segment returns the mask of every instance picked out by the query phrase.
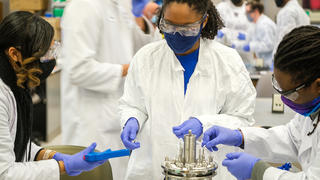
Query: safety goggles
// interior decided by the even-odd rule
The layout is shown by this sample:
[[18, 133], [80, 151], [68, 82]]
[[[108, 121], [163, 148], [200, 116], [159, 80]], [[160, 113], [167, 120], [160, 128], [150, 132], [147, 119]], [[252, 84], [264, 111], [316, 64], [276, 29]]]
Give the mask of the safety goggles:
[[191, 24], [181, 25], [174, 24], [164, 19], [163, 16], [161, 18], [159, 24], [159, 28], [162, 32], [171, 34], [180, 33], [180, 35], [185, 36], [196, 36], [199, 34], [201, 27], [201, 25], [205, 20], [207, 16], [207, 14], [203, 14], [205, 15], [198, 21]]
[[275, 78], [273, 73], [272, 78], [272, 84], [274, 89], [283, 96], [292, 101], [296, 101], [298, 99], [299, 95], [298, 91], [304, 88], [309, 86], [314, 80], [314, 78], [313, 78], [305, 83], [302, 84], [293, 89], [285, 91], [280, 88], [279, 84]]
[[54, 43], [49, 49], [45, 55], [40, 58], [41, 63], [42, 62], [45, 62], [56, 59], [59, 57], [61, 49], [61, 44], [57, 41], [54, 42]]

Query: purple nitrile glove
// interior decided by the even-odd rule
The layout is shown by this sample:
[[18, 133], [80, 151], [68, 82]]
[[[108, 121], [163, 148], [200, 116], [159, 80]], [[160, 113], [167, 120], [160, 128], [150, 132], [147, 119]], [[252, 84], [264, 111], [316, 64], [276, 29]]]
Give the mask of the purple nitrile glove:
[[139, 124], [136, 118], [129, 118], [125, 125], [121, 134], [121, 138], [123, 143], [127, 149], [133, 150], [141, 147], [139, 142], [133, 142], [135, 139], [139, 129]]
[[206, 146], [207, 149], [211, 151], [213, 150], [216, 151], [218, 150], [217, 145], [222, 144], [232, 146], [240, 146], [242, 143], [243, 138], [241, 132], [238, 130], [234, 130], [227, 128], [219, 126], [212, 126], [211, 128], [206, 131], [205, 132], [203, 138], [202, 146]]
[[52, 158], [58, 161], [63, 161], [64, 163], [65, 168], [66, 172], [69, 176], [76, 176], [80, 174], [84, 171], [89, 171], [105, 163], [108, 160], [104, 160], [95, 162], [88, 162], [84, 160], [84, 156], [89, 153], [94, 151], [96, 146], [96, 143], [92, 143], [89, 147], [80, 152], [73, 155], [69, 155], [60, 153], [56, 153]]
[[143, 13], [143, 11], [145, 7], [149, 1], [150, 0], [132, 0], [132, 12], [135, 17], [141, 17]]
[[185, 134], [188, 134], [190, 129], [192, 132], [192, 134], [196, 135], [196, 138], [200, 137], [203, 131], [202, 123], [196, 118], [192, 117], [182, 123], [181, 125], [173, 127], [173, 133], [179, 138], [183, 138]]
[[240, 32], [239, 33], [237, 38], [240, 40], [246, 40], [246, 35]]
[[245, 52], [250, 52], [250, 45], [248, 44], [244, 46], [243, 49]]
[[254, 166], [260, 159], [246, 153], [240, 152], [233, 152], [235, 153], [230, 153], [225, 156], [227, 157], [224, 161], [223, 159], [222, 165], [227, 167], [228, 171], [239, 180], [246, 180], [251, 178], [252, 170]]
[[222, 38], [224, 37], [224, 33], [220, 30], [218, 30], [217, 34], [217, 38], [221, 39]]

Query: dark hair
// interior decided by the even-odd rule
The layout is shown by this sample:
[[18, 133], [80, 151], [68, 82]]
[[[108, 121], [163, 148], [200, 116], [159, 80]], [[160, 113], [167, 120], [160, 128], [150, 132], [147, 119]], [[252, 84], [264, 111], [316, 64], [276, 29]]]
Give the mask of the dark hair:
[[206, 25], [203, 29], [201, 33], [201, 37], [203, 38], [212, 39], [217, 35], [217, 31], [223, 27], [224, 27], [224, 24], [217, 10], [213, 4], [211, 0], [163, 0], [163, 5], [159, 13], [157, 25], [159, 29], [160, 18], [161, 19], [162, 18], [164, 11], [168, 5], [169, 4], [173, 2], [182, 3], [186, 3], [192, 8], [199, 13], [203, 15], [206, 13], [208, 14], [208, 20]]
[[247, 2], [247, 3], [246, 5], [251, 7], [251, 11], [258, 10], [261, 15], [264, 11], [264, 5], [258, 0], [254, 0]]
[[41, 73], [41, 70], [36, 68], [37, 61], [47, 52], [50, 47], [54, 34], [54, 29], [50, 24], [40, 17], [29, 12], [22, 11], [18, 11], [11, 14], [4, 18], [0, 25], [0, 50], [2, 54], [5, 50], [11, 47], [14, 47], [20, 51], [22, 55], [23, 59], [22, 64], [11, 63], [13, 67], [16, 72], [18, 77], [17, 82], [18, 86], [23, 87], [27, 86], [32, 88], [39, 85], [40, 81], [35, 75]]
[[[10, 14], [6, 17], [3, 20], [0, 24], [0, 79], [8, 86], [9, 86], [15, 97], [17, 112], [17, 129], [15, 137], [14, 148], [15, 156], [17, 162], [21, 162], [25, 156], [32, 131], [32, 122], [33, 118], [32, 113], [32, 102], [29, 89], [24, 87], [26, 86], [30, 88], [40, 83], [40, 81], [36, 74], [42, 73], [39, 67], [40, 63], [40, 59], [48, 50], [53, 39], [54, 31], [50, 24], [40, 17], [28, 12], [18, 11]], [[6, 50], [11, 47], [14, 47], [21, 52], [23, 58], [22, 63], [13, 62], [6, 54]], [[28, 159], [30, 161], [31, 146], [30, 142]]]
[[298, 83], [304, 83], [307, 81], [315, 80], [316, 78], [320, 77], [320, 28], [313, 26], [303, 26], [293, 30], [285, 36], [279, 45], [276, 53], [274, 57], [275, 60], [274, 64], [275, 68], [287, 73], [291, 75], [293, 82]]

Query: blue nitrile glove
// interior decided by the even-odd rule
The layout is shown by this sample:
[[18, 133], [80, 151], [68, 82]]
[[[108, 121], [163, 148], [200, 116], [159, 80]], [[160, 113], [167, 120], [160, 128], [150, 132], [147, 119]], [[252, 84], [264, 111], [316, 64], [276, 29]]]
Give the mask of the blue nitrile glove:
[[196, 139], [197, 138], [202, 135], [203, 130], [202, 123], [196, 118], [192, 117], [182, 123], [181, 125], [173, 127], [173, 133], [179, 138], [183, 138], [185, 134], [188, 134], [190, 129], [192, 132], [192, 134], [196, 135]]
[[223, 159], [222, 165], [227, 167], [228, 171], [239, 180], [246, 180], [251, 178], [251, 176], [252, 170], [254, 166], [260, 159], [257, 158], [251, 155], [241, 152], [233, 152], [235, 153], [230, 153], [225, 156], [227, 157], [224, 161]]
[[141, 17], [143, 13], [143, 11], [145, 7], [149, 1], [150, 0], [132, 0], [132, 12], [135, 17]]
[[56, 153], [53, 157], [54, 160], [61, 161], [61, 159], [64, 163], [65, 168], [66, 172], [69, 176], [76, 176], [80, 174], [84, 171], [89, 171], [105, 163], [108, 160], [104, 160], [95, 162], [88, 162], [84, 160], [84, 156], [89, 153], [92, 152], [94, 152], [96, 145], [96, 143], [92, 143], [89, 147], [80, 152], [73, 155], [69, 155], [60, 153]]
[[231, 48], [235, 49], [236, 47], [234, 43], [233, 45], [232, 43]]
[[220, 30], [218, 30], [217, 34], [217, 38], [221, 38], [220, 39], [224, 37], [224, 33]]
[[243, 49], [245, 52], [250, 52], [250, 45], [248, 44], [244, 46]]
[[278, 169], [289, 171], [292, 166], [291, 163], [285, 163], [285, 164], [277, 168], [280, 168]]
[[240, 146], [242, 143], [243, 138], [241, 132], [238, 130], [234, 130], [227, 128], [226, 128], [219, 126], [213, 126], [204, 133], [203, 139], [202, 146], [206, 146], [207, 149], [211, 151], [213, 150], [216, 151], [218, 150], [217, 145], [221, 144], [233, 146]]
[[239, 33], [237, 38], [240, 40], [246, 40], [246, 35], [240, 32]]
[[139, 128], [139, 124], [136, 118], [129, 118], [125, 125], [121, 134], [121, 138], [123, 143], [127, 149], [133, 150], [141, 147], [139, 142], [131, 142], [134, 141], [138, 132]]

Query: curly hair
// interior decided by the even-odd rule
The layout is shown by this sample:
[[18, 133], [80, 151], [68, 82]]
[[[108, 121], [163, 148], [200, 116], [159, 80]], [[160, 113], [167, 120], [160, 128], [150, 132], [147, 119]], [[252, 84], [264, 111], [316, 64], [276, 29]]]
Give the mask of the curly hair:
[[295, 29], [285, 36], [279, 45], [276, 53], [274, 59], [275, 59], [274, 64], [275, 68], [279, 69], [280, 71], [285, 72], [291, 75], [293, 82], [298, 83], [305, 83], [306, 81], [310, 81], [320, 77], [320, 59], [319, 61], [320, 53], [320, 28], [313, 26], [303, 26]]
[[22, 63], [13, 62], [12, 60], [9, 60], [15, 71], [17, 75], [17, 85], [20, 87], [25, 88], [26, 86], [31, 89], [39, 85], [40, 84], [40, 80], [37, 76], [43, 72], [38, 67], [40, 62], [39, 60], [48, 50], [51, 44], [54, 34], [54, 29], [50, 24], [40, 17], [31, 13], [23, 11], [17, 11], [9, 15], [1, 22], [0, 27], [0, 46], [1, 54], [5, 50], [11, 47], [15, 48], [21, 52], [23, 58]]
[[169, 4], [173, 2], [182, 3], [187, 3], [189, 7], [190, 7], [200, 14], [204, 15], [206, 12], [208, 15], [208, 20], [206, 25], [203, 29], [201, 33], [201, 37], [203, 38], [212, 39], [217, 35], [218, 30], [224, 27], [224, 24], [216, 8], [213, 4], [211, 0], [164, 0], [163, 5], [159, 13], [157, 24], [158, 28], [159, 28], [160, 19], [161, 19], [166, 8]]

